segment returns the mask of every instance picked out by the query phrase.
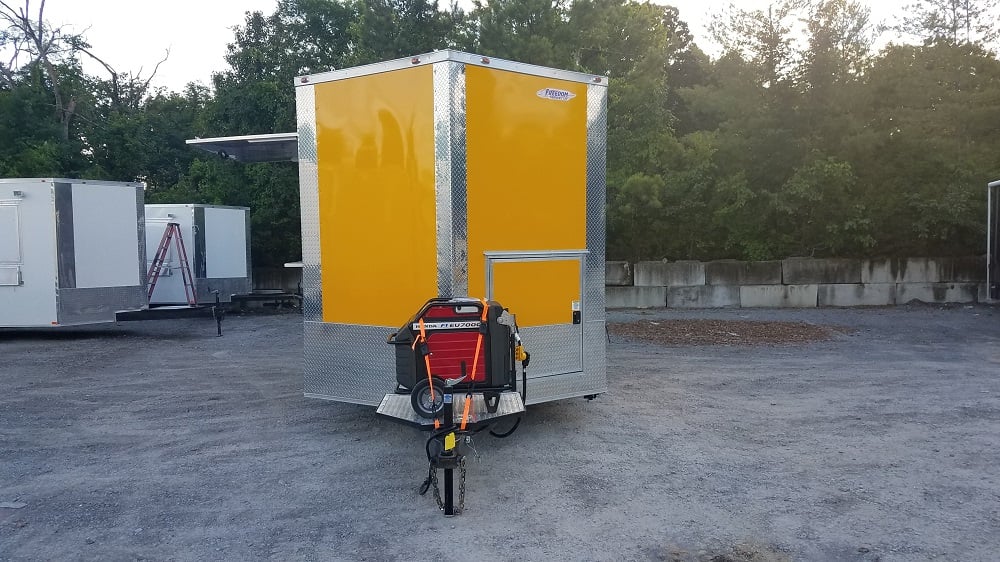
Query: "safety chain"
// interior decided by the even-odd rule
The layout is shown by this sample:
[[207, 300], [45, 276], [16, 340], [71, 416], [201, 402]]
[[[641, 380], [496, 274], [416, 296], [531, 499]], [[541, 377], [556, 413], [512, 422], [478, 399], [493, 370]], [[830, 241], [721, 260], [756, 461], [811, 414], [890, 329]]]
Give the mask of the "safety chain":
[[460, 460], [459, 467], [460, 465], [460, 476], [459, 499], [459, 505], [456, 514], [461, 514], [464, 510], [466, 488], [466, 457], [463, 456]]
[[[439, 486], [437, 471], [432, 463], [429, 467], [428, 476], [418, 490], [419, 494], [423, 495], [427, 492], [429, 487], [433, 487], [434, 492], [433, 496], [437, 505], [438, 509], [443, 511], [445, 508]], [[459, 462], [460, 475], [459, 490], [459, 502], [455, 514], [461, 514], [464, 510], [467, 472], [466, 467], [466, 458], [463, 456]]]

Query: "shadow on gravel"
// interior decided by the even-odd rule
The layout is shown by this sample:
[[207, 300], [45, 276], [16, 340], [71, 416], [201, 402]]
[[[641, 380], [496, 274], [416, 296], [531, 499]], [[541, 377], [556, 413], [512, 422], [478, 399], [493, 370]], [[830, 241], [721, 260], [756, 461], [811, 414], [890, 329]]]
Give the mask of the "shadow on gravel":
[[140, 335], [133, 331], [119, 328], [89, 329], [61, 328], [29, 328], [21, 329], [1, 328], [0, 333], [0, 342], [7, 341], [67, 341], [116, 338]]
[[653, 553], [654, 559], [667, 562], [791, 562], [791, 557], [787, 554], [779, 551], [771, 547], [753, 542], [744, 542], [727, 549], [708, 549], [692, 552], [688, 549], [684, 549], [676, 547], [667, 547]]

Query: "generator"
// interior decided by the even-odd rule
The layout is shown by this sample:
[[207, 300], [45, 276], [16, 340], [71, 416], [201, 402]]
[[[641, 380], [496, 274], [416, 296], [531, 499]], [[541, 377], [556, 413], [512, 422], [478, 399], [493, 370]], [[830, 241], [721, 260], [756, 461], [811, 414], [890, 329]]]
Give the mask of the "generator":
[[395, 345], [395, 364], [397, 392], [409, 393], [414, 411], [423, 418], [432, 419], [440, 412], [446, 392], [478, 392], [483, 394], [487, 409], [494, 411], [501, 392], [516, 391], [516, 375], [515, 360], [520, 347], [514, 317], [497, 302], [467, 298], [432, 298], [395, 333], [389, 336], [388, 343]]

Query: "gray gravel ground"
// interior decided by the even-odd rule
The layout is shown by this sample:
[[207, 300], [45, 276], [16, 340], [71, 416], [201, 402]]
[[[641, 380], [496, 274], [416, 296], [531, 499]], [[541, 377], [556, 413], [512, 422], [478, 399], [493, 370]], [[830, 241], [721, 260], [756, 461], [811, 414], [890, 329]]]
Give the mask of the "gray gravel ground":
[[614, 338], [609, 349], [610, 392], [589, 403], [581, 399], [534, 406], [512, 439], [477, 438], [483, 462], [471, 464], [466, 514], [449, 520], [438, 514], [432, 500], [414, 493], [426, 470], [420, 432], [376, 418], [371, 408], [312, 400], [301, 397], [301, 324], [298, 315], [230, 316], [222, 339], [208, 320], [168, 321], [51, 332], [0, 331], [0, 560], [147, 559], [591, 560], [707, 560], [745, 542], [799, 560], [992, 560], [1000, 550], [1000, 309], [918, 307], [836, 310], [611, 311], [611, 321], [700, 318], [798, 321], [856, 328], [829, 341], [775, 346], [663, 346]]

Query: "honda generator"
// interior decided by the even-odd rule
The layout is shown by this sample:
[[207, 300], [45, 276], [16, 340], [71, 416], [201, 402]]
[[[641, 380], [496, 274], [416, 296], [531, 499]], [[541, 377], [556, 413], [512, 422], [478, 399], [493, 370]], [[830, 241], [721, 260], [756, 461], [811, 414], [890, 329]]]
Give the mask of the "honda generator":
[[465, 298], [435, 298], [428, 301], [410, 320], [387, 340], [396, 347], [395, 357], [397, 392], [410, 394], [413, 407], [417, 414], [427, 419], [436, 417], [443, 407], [445, 391], [482, 392], [488, 405], [495, 403], [502, 391], [516, 391], [516, 359], [524, 364], [527, 355], [521, 347], [514, 317], [497, 302]]

